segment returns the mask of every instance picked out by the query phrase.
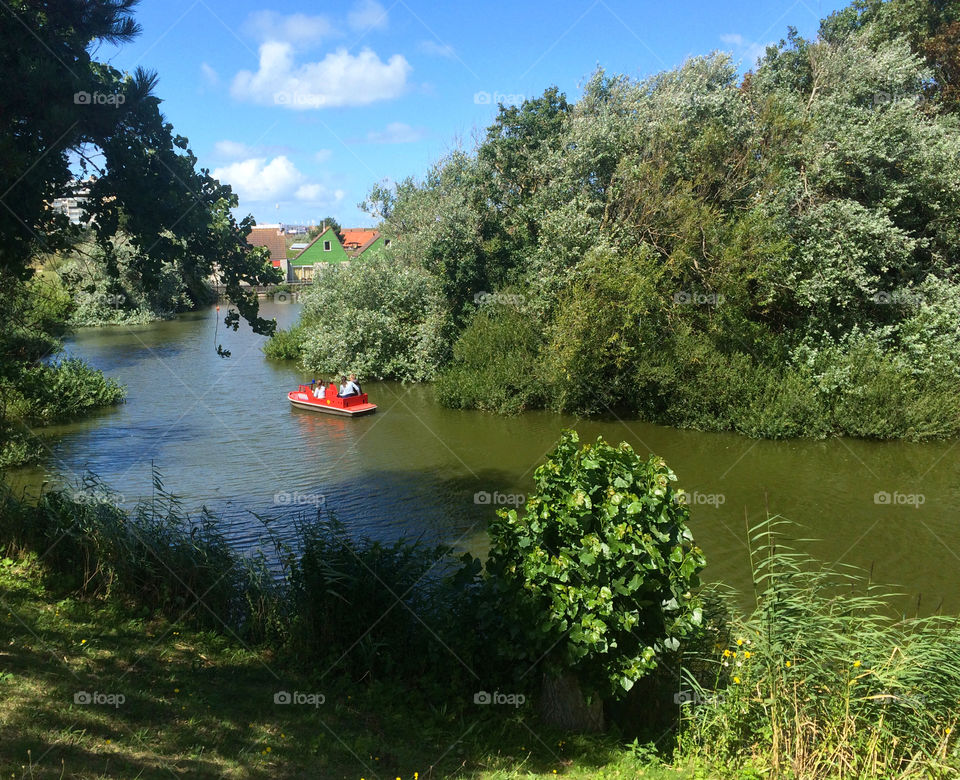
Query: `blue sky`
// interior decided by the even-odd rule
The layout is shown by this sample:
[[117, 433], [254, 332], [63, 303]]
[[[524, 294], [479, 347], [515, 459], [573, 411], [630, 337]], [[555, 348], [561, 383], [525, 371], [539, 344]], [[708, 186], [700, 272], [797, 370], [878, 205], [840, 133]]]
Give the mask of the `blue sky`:
[[188, 137], [201, 165], [232, 186], [240, 197], [239, 214], [253, 213], [258, 222], [310, 223], [329, 214], [348, 227], [374, 224], [357, 206], [376, 181], [422, 176], [429, 165], [457, 146], [470, 148], [496, 115], [496, 101], [517, 102], [555, 85], [575, 100], [585, 78], [598, 67], [639, 78], [679, 65], [688, 57], [719, 49], [730, 51], [746, 71], [766, 44], [781, 39], [792, 24], [804, 35], [814, 36], [820, 18], [848, 3], [828, 0], [692, 0], [688, 2], [631, 2], [627, 0], [536, 0], [525, 2], [442, 3], [423, 0], [358, 0], [324, 3], [284, 0], [142, 0], [136, 16], [144, 31], [137, 40], [118, 49], [104, 45], [97, 54], [125, 72], [140, 66], [157, 71], [162, 109], [177, 132]]

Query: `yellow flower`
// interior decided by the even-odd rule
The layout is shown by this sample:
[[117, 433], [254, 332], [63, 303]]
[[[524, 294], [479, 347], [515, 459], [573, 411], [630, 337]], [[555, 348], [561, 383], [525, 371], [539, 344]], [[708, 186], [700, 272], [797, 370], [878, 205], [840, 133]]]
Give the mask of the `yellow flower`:
[[732, 652], [728, 649], [724, 649], [723, 653], [723, 657], [730, 657], [731, 653]]
[[736, 640], [736, 644], [739, 646], [743, 645], [744, 641], [744, 640], [739, 638]]
[[179, 693], [180, 691], [180, 689], [179, 688], [175, 688], [174, 691], [175, 693]]
[[745, 659], [749, 659], [751, 656], [751, 652], [749, 651], [745, 651], [744, 653], [744, 657]]
[[740, 684], [741, 681], [739, 677], [735, 676], [734, 675], [733, 680], [734, 684]]
[[786, 667], [789, 668], [792, 666], [791, 661], [786, 661]]
[[272, 748], [269, 746], [268, 746], [265, 748], [266, 752], [271, 752]]
[[860, 660], [856, 660], [853, 664], [854, 668], [858, 668], [861, 666], [861, 662]]
[[84, 644], [88, 641], [85, 639], [81, 639], [80, 643], [83, 644]]

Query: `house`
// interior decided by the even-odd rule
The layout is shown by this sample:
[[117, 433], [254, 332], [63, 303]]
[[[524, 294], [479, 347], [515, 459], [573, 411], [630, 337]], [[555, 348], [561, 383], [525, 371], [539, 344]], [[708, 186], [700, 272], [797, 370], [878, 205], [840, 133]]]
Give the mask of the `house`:
[[372, 228], [343, 229], [343, 246], [350, 258], [354, 259], [363, 255], [372, 256], [376, 254], [389, 244], [389, 240], [383, 238], [379, 230]]
[[326, 264], [347, 262], [349, 258], [335, 230], [331, 227], [326, 227], [319, 235], [298, 254], [290, 260], [291, 281], [312, 281], [314, 273], [314, 266], [321, 266]]
[[52, 209], [67, 216], [70, 222], [75, 225], [85, 224], [88, 220], [84, 216], [84, 207], [90, 192], [90, 185], [96, 180], [92, 177], [84, 181], [72, 180], [67, 183], [64, 193], [61, 197], [56, 198], [49, 204]]
[[290, 281], [290, 274], [285, 235], [282, 225], [276, 224], [269, 225], [258, 225], [253, 227], [247, 238], [247, 243], [253, 246], [259, 246], [266, 247], [269, 251], [271, 264], [276, 268], [280, 268], [283, 272], [285, 280]]

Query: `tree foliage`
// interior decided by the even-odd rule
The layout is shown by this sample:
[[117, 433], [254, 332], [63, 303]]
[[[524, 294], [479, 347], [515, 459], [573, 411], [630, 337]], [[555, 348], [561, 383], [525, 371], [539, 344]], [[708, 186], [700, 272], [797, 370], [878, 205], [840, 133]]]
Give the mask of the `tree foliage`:
[[[953, 293], [960, 250], [960, 133], [955, 113], [956, 4], [913, 0], [859, 0], [824, 21], [817, 39], [806, 40], [792, 29], [744, 78], [722, 52], [690, 59], [677, 68], [639, 80], [596, 71], [574, 104], [553, 89], [518, 106], [503, 106], [473, 155], [458, 150], [436, 164], [423, 180], [376, 187], [368, 201], [402, 262], [420, 267], [438, 284], [453, 328], [437, 332], [453, 362], [441, 367], [440, 398], [452, 406], [513, 411], [535, 403], [577, 413], [621, 409], [667, 423], [772, 436], [850, 434], [915, 437], [960, 434], [960, 419], [948, 388], [958, 334]], [[480, 311], [500, 293], [519, 298], [528, 321], [510, 338], [501, 338], [508, 315]], [[907, 390], [898, 407], [870, 408], [893, 381]], [[869, 353], [876, 372], [852, 371], [858, 359]], [[533, 382], [504, 382], [505, 369]], [[504, 387], [516, 387], [516, 403], [504, 402]], [[480, 345], [502, 343], [483, 357]], [[940, 410], [925, 421], [919, 410]]]

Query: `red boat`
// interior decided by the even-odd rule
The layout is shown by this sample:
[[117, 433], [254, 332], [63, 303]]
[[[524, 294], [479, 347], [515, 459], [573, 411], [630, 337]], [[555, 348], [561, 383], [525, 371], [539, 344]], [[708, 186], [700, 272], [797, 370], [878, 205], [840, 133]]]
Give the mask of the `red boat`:
[[288, 391], [288, 399], [294, 406], [315, 411], [350, 417], [359, 416], [375, 412], [377, 406], [368, 402], [368, 397], [366, 393], [355, 396], [343, 397], [338, 397], [336, 385], [331, 384], [326, 387], [321, 397], [317, 398], [314, 394], [314, 386], [300, 384], [297, 391]]

